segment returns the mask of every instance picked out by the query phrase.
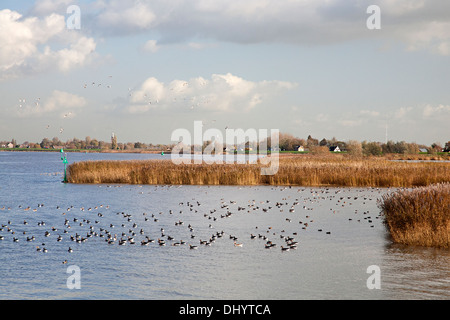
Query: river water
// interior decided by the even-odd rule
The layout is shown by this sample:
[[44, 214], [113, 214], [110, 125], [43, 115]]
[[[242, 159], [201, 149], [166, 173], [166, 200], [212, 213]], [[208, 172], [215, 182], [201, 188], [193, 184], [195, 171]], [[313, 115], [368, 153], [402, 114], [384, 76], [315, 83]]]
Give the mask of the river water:
[[[325, 188], [248, 186], [88, 185], [61, 184], [63, 167], [59, 152], [0, 152], [0, 299], [324, 299], [450, 299], [450, 250], [403, 246], [392, 243], [383, 223], [376, 202], [384, 194], [395, 190], [373, 188]], [[171, 156], [155, 154], [68, 153], [68, 161], [111, 159], [159, 159]], [[288, 247], [289, 240], [297, 242], [297, 246], [285, 251], [281, 247]], [[166, 245], [159, 245], [158, 239], [164, 240]], [[269, 240], [274, 246], [265, 248]]]

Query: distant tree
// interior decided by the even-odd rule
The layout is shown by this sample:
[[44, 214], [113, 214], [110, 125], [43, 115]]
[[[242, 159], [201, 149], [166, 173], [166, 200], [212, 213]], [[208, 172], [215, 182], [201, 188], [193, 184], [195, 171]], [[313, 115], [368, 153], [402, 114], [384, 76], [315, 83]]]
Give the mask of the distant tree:
[[328, 146], [328, 142], [324, 137], [319, 143], [320, 146]]
[[138, 142], [137, 141], [134, 145], [134, 148], [138, 149], [142, 149], [146, 147], [144, 143]]
[[445, 145], [445, 150], [443, 151], [447, 152], [450, 152], [450, 141], [448, 141]]
[[[125, 150], [133, 150], [134, 148], [134, 143], [129, 142], [125, 144], [124, 147]], [[114, 148], [117, 149], [117, 148], [118, 147]]]
[[101, 149], [106, 149], [111, 148], [111, 145], [110, 144], [105, 142], [106, 141], [99, 141], [98, 147]]
[[337, 140], [334, 136], [333, 138], [328, 140], [328, 144], [326, 145], [331, 146], [336, 146], [338, 141]]
[[45, 138], [41, 141], [40, 146], [42, 148], [49, 148], [51, 145], [51, 141], [47, 138]]
[[354, 140], [350, 140], [346, 145], [347, 150], [348, 154], [354, 157], [358, 157], [362, 156], [363, 152], [362, 146], [361, 142]]
[[363, 141], [362, 144], [363, 155], [371, 155], [378, 156], [382, 154], [382, 148], [380, 144], [376, 142], [369, 142]]
[[307, 147], [311, 150], [312, 147], [320, 145], [319, 144], [319, 143], [318, 139], [316, 139], [311, 137], [313, 136], [309, 135], [306, 142], [307, 143]]
[[[297, 150], [299, 146], [304, 146], [306, 142], [302, 139], [286, 133], [280, 133], [279, 136], [279, 146], [280, 150], [292, 151], [296, 151]], [[268, 141], [267, 146], [271, 148], [271, 138], [269, 138]]]
[[399, 141], [401, 142], [396, 142], [394, 145], [394, 152], [397, 153], [402, 154], [406, 154], [408, 150], [408, 144], [404, 141]]
[[406, 149], [405, 153], [410, 154], [418, 154], [420, 152], [418, 144], [414, 143], [406, 143]]
[[347, 150], [347, 144], [343, 141], [337, 141], [335, 145], [337, 145], [341, 151], [343, 151]]
[[118, 148], [117, 141], [117, 136], [113, 133], [112, 132], [111, 141], [111, 149], [116, 149]]
[[382, 149], [382, 151], [384, 154], [395, 153], [394, 148], [395, 150], [395, 143], [393, 141], [389, 140], [388, 142], [381, 145]]
[[442, 148], [441, 144], [438, 142], [436, 142], [431, 145], [431, 149], [430, 152], [434, 154], [438, 152], [442, 152], [443, 149]]
[[40, 148], [40, 145], [37, 143], [29, 142], [28, 144], [29, 148]]
[[95, 139], [91, 139], [93, 140], [90, 140], [89, 146], [93, 148], [98, 148], [99, 144], [99, 141]]
[[62, 145], [62, 143], [59, 139], [58, 137], [54, 137], [51, 142], [52, 144], [52, 146], [58, 146]]

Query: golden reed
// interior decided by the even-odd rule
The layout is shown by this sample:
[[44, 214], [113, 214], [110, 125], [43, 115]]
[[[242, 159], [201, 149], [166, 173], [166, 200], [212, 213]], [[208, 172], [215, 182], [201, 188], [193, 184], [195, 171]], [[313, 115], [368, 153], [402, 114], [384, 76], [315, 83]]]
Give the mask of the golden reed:
[[394, 242], [411, 245], [416, 245], [432, 247], [450, 248], [450, 183], [442, 183], [424, 187], [420, 187], [408, 190], [402, 190], [384, 195], [378, 203], [379, 208], [383, 211], [385, 222]]
[[280, 156], [278, 172], [274, 175], [260, 175], [262, 164], [175, 164], [168, 160], [98, 161], [86, 161], [71, 164], [68, 168], [68, 182], [73, 183], [119, 183], [129, 184], [220, 185], [273, 185], [318, 186], [371, 187], [408, 187], [421, 186], [450, 181], [450, 164], [443, 162], [397, 162], [378, 157], [362, 158], [354, 158], [342, 155], [294, 155], [290, 156]]

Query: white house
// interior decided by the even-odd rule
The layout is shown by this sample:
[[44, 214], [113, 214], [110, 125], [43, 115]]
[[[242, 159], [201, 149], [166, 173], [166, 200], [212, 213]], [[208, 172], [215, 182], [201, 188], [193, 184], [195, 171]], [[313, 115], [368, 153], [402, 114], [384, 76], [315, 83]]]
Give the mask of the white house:
[[304, 152], [305, 151], [303, 146], [299, 146], [297, 150], [297, 151], [302, 152]]
[[340, 151], [339, 146], [333, 146], [332, 148], [331, 146], [329, 150], [332, 152], [341, 152], [341, 149]]

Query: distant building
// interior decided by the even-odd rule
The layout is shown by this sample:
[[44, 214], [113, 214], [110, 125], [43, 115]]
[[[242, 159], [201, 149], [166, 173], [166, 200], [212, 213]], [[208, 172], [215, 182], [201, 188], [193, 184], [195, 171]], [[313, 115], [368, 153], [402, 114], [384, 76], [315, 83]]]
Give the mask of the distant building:
[[7, 148], [14, 148], [14, 146], [11, 142], [7, 144]]
[[428, 150], [425, 148], [419, 148], [419, 152], [422, 153], [428, 153]]
[[332, 152], [341, 152], [340, 148], [338, 147], [340, 146], [333, 146], [328, 149]]
[[297, 151], [302, 152], [306, 151], [305, 150], [303, 146], [299, 146], [297, 150]]

